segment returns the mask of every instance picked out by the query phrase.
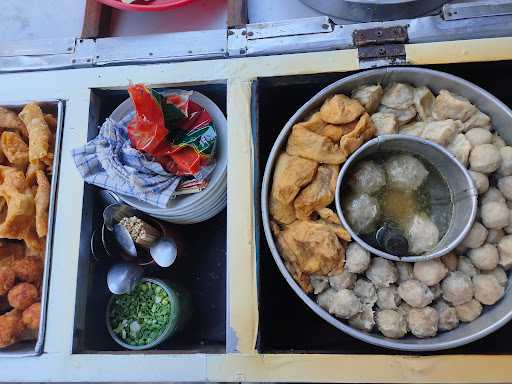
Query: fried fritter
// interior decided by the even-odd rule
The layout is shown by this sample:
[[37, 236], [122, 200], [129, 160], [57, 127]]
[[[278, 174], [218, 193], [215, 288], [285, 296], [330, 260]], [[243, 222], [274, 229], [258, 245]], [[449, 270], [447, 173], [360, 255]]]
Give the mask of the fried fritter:
[[309, 118], [302, 122], [295, 124], [295, 126], [299, 126], [307, 129], [313, 132], [318, 133], [321, 129], [327, 125], [327, 123], [326, 122], [322, 120], [320, 112], [316, 112], [309, 117]]
[[23, 311], [22, 318], [23, 323], [31, 330], [35, 331], [39, 331], [40, 318], [41, 308], [41, 304], [42, 303], [38, 302], [31, 305]]
[[331, 228], [341, 240], [350, 241], [351, 237], [347, 230], [342, 226], [340, 221], [336, 213], [329, 208], [323, 208], [316, 211], [320, 217], [320, 219], [316, 221], [330, 226]]
[[43, 272], [43, 264], [41, 259], [37, 257], [27, 256], [15, 261], [12, 266], [12, 269], [18, 279], [25, 282], [31, 283], [37, 286], [39, 285], [42, 278]]
[[313, 178], [319, 165], [314, 161], [295, 156], [291, 156], [286, 153], [281, 153], [277, 160], [274, 172], [272, 188], [272, 197], [284, 204], [288, 204], [292, 202], [302, 187], [310, 182]]
[[43, 171], [38, 170], [40, 171], [36, 171], [37, 189], [34, 200], [35, 200], [35, 206], [36, 214], [35, 218], [37, 235], [40, 237], [46, 236], [48, 231], [48, 217], [50, 197], [50, 192], [51, 188], [47, 178]]
[[14, 132], [4, 131], [0, 138], [0, 146], [3, 153], [9, 162], [18, 168], [23, 169], [27, 166], [28, 162], [28, 146], [18, 134]]
[[30, 103], [25, 106], [19, 115], [20, 119], [25, 123], [29, 134], [29, 159], [31, 163], [35, 162], [39, 160], [45, 162], [43, 163], [48, 164], [50, 152], [50, 145], [51, 133], [47, 123], [46, 122], [41, 109], [36, 103]]
[[367, 141], [374, 136], [376, 131], [371, 119], [368, 113], [364, 113], [359, 120], [354, 130], [349, 133], [341, 138], [340, 143], [341, 150], [345, 153], [345, 156], [348, 156], [360, 147], [363, 143]]
[[352, 122], [365, 112], [364, 108], [358, 100], [350, 98], [342, 94], [337, 94], [325, 101], [320, 110], [321, 118], [326, 122], [333, 124], [344, 124]]
[[2, 107], [0, 107], [0, 129], [14, 130], [20, 132], [21, 135], [26, 138], [28, 137], [28, 131], [25, 125], [15, 112]]
[[276, 199], [271, 196], [269, 200], [269, 210], [272, 217], [278, 222], [282, 224], [289, 224], [296, 220], [295, 210], [293, 204], [294, 203], [283, 203]]
[[9, 291], [15, 284], [15, 280], [16, 276], [14, 272], [11, 268], [7, 267], [1, 267], [0, 270], [0, 295], [6, 295]]
[[342, 164], [346, 159], [346, 154], [335, 144], [328, 138], [310, 131], [303, 127], [299, 126], [294, 126], [288, 139], [286, 151], [290, 155], [298, 156], [319, 162], [329, 164]]
[[333, 202], [336, 188], [336, 181], [339, 171], [339, 166], [335, 165], [321, 165], [318, 169], [315, 177], [312, 182], [301, 191], [294, 202], [295, 211], [297, 218], [304, 220], [308, 219], [312, 213], [316, 210], [326, 207]]
[[293, 223], [284, 227], [285, 228], [276, 235], [278, 246], [283, 257], [288, 264], [295, 279], [300, 283], [302, 288], [307, 292], [311, 291], [311, 287], [309, 283], [309, 275], [314, 274], [327, 275], [341, 271], [343, 267], [345, 249], [343, 244], [329, 225], [308, 220], [298, 220]]
[[39, 297], [39, 293], [37, 288], [33, 284], [27, 283], [19, 283], [12, 288], [8, 293], [7, 297], [10, 305], [15, 309], [24, 310], [34, 303], [38, 301]]
[[24, 324], [22, 321], [20, 312], [16, 310], [12, 310], [12, 311], [0, 316], [0, 347], [5, 347], [12, 344], [16, 342], [22, 334], [25, 328]]

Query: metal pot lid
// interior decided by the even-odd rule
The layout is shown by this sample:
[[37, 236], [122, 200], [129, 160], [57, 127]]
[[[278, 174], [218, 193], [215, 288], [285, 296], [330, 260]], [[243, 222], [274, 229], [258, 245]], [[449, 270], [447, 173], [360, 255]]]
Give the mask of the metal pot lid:
[[300, 0], [305, 4], [325, 14], [348, 20], [364, 22], [409, 19], [422, 16], [440, 7], [449, 1], [443, 0], [353, 0]]

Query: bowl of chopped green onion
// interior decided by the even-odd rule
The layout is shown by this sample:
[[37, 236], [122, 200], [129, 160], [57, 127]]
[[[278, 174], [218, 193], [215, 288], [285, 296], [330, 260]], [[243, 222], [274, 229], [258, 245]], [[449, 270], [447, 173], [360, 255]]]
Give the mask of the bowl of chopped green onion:
[[131, 350], [141, 350], [153, 348], [167, 339], [179, 329], [184, 315], [182, 296], [175, 287], [159, 279], [151, 278], [143, 278], [130, 293], [112, 296], [107, 306], [106, 317], [107, 328], [111, 336], [119, 345]]

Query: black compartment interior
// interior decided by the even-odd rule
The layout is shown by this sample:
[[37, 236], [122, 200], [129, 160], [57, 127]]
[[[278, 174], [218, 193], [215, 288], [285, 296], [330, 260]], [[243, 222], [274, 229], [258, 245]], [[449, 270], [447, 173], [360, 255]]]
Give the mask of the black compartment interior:
[[[179, 282], [191, 294], [193, 310], [191, 318], [182, 330], [157, 347], [153, 352], [178, 353], [225, 353], [226, 335], [226, 209], [213, 218], [205, 222], [189, 225], [171, 225], [181, 236], [184, 243], [185, 254], [174, 263], [168, 270], [148, 271], [146, 275]], [[107, 330], [105, 320], [105, 312], [108, 300], [111, 295], [106, 284], [106, 277], [111, 261], [97, 261], [91, 256], [90, 241], [92, 230], [102, 227], [102, 204], [98, 194], [99, 188], [85, 185], [79, 264], [79, 270], [75, 328], [73, 353], [90, 353], [110, 351], [127, 351], [112, 340]], [[91, 110], [91, 116], [99, 116], [91, 119], [89, 138], [94, 137], [98, 132], [95, 120], [100, 125], [122, 101], [128, 97], [127, 92], [118, 90], [95, 90], [93, 102], [98, 108]], [[174, 87], [199, 91], [211, 99], [226, 113], [226, 84], [209, 84], [205, 85]], [[150, 350], [130, 353], [151, 353]]]
[[[259, 285], [259, 323], [258, 350], [263, 353], [285, 353], [292, 352], [315, 353], [366, 354], [414, 354], [389, 350], [370, 345], [349, 336], [326, 322], [309, 309], [293, 291], [277, 268], [264, 236], [260, 216], [256, 230]], [[289, 118], [307, 101], [324, 87], [353, 73], [331, 73], [325, 74], [278, 77], [258, 79], [254, 84], [253, 113], [253, 132], [256, 148], [255, 202], [257, 215], [261, 215], [260, 202], [261, 182], [266, 161], [277, 136]], [[508, 81], [512, 67], [512, 62], [457, 64], [431, 66], [430, 68], [454, 74], [475, 83], [493, 94], [512, 108], [512, 95], [509, 90]], [[512, 338], [512, 322], [490, 335], [466, 346], [434, 354], [512, 354], [512, 347], [504, 341]]]

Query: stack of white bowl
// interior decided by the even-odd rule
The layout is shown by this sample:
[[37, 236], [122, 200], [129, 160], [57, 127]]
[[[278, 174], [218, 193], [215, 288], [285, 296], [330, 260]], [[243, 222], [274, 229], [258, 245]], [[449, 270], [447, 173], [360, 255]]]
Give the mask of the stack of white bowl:
[[[178, 224], [189, 224], [201, 222], [211, 218], [220, 212], [226, 207], [227, 201], [227, 120], [218, 106], [211, 100], [198, 92], [194, 91], [190, 99], [205, 108], [211, 116], [217, 135], [215, 154], [216, 162], [215, 168], [210, 176], [208, 185], [203, 191], [191, 194], [181, 195], [170, 201], [166, 209], [154, 206], [132, 197], [120, 195], [121, 199], [126, 203], [146, 213], [159, 219]], [[131, 99], [127, 99], [114, 110], [110, 117], [114, 120], [118, 121], [128, 114], [133, 113], [134, 109]], [[171, 93], [177, 90], [167, 90], [164, 94]]]

